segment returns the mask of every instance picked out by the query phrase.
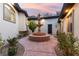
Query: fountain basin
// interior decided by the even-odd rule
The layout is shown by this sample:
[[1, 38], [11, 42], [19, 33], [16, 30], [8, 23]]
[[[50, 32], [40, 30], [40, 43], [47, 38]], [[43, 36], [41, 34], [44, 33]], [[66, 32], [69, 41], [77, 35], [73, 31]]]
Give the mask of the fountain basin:
[[50, 35], [48, 34], [38, 35], [34, 34], [36, 35], [32, 34], [30, 35], [29, 36], [29, 40], [38, 42], [42, 42], [50, 40]]
[[40, 32], [35, 32], [37, 33], [33, 33], [33, 35], [40, 36], [46, 35], [46, 33]]

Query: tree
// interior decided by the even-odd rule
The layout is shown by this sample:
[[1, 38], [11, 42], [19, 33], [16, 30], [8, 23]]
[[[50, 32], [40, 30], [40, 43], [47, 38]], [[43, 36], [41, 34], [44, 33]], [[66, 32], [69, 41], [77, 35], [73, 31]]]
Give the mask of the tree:
[[34, 32], [37, 26], [38, 25], [34, 22], [36, 21], [31, 20], [31, 22], [30, 20], [28, 26], [31, 31]]

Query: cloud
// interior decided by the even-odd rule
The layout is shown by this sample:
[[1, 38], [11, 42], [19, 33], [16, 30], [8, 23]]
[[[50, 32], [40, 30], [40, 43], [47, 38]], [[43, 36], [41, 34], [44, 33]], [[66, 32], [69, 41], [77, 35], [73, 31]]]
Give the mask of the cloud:
[[[61, 10], [62, 9], [62, 5], [64, 4], [60, 3], [24, 3], [20, 4], [21, 8], [26, 9], [27, 10], [29, 11], [28, 12], [32, 11], [32, 8], [35, 13], [35, 10], [40, 10], [36, 12], [40, 13], [39, 12], [39, 11], [42, 12], [51, 13], [49, 14], [53, 13], [51, 14], [56, 14], [56, 12]], [[29, 9], [30, 10], [28, 10], [28, 9]]]

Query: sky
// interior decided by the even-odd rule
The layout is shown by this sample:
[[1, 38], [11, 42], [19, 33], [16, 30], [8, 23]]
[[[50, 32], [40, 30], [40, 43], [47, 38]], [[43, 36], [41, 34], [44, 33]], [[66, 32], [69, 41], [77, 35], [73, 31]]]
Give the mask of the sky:
[[25, 10], [26, 10], [29, 16], [36, 16], [40, 13], [43, 17], [45, 14], [53, 15], [56, 15], [58, 11], [60, 13], [61, 10], [63, 6], [63, 3], [19, 3], [20, 7]]

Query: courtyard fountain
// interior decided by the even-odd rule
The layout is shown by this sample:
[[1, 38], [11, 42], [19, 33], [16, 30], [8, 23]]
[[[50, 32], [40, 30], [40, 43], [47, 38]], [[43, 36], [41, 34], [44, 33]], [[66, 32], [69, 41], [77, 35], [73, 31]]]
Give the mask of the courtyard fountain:
[[41, 20], [40, 13], [37, 18], [38, 22], [37, 26], [38, 28], [38, 32], [35, 32], [30, 35], [29, 34], [29, 39], [33, 41], [40, 42], [42, 42], [50, 40], [50, 35], [43, 32], [41, 32], [41, 26], [43, 26], [43, 24], [41, 24]]

